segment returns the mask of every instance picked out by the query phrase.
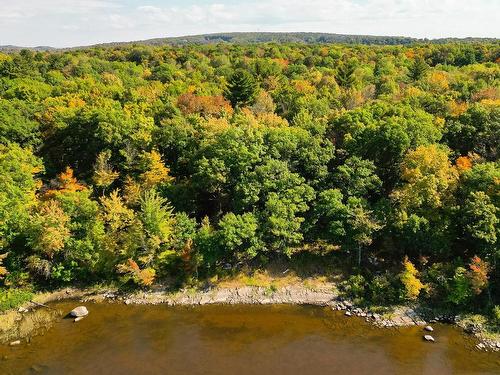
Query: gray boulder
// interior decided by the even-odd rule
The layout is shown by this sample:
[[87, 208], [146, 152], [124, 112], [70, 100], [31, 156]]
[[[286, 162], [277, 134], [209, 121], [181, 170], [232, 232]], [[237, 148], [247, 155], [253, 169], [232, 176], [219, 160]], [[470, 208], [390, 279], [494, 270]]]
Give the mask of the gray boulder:
[[424, 335], [424, 340], [431, 342], [435, 342], [435, 338], [434, 340], [433, 336], [429, 335]]
[[433, 332], [434, 330], [430, 325], [426, 325], [428, 326], [425, 326], [424, 330], [429, 332]]
[[86, 307], [84, 306], [79, 306], [75, 308], [70, 312], [70, 316], [77, 318], [79, 317], [83, 317], [87, 315], [88, 315], [88, 311]]

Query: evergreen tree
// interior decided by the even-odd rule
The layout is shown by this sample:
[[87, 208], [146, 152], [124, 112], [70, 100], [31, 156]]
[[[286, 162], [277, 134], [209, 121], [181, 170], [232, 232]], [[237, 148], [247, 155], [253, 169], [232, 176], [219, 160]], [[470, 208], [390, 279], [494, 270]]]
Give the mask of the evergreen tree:
[[408, 75], [410, 79], [416, 82], [417, 81], [424, 77], [429, 67], [426, 63], [423, 58], [417, 58], [417, 60], [416, 58], [411, 66], [410, 66]]
[[344, 63], [340, 64], [337, 70], [336, 77], [337, 83], [342, 87], [348, 89], [355, 85], [356, 77], [353, 75], [357, 67], [355, 61], [349, 61]]
[[228, 84], [225, 94], [226, 99], [230, 101], [233, 107], [242, 107], [250, 105], [254, 103], [257, 93], [257, 84], [253, 76], [245, 70], [240, 69], [236, 70], [230, 78]]

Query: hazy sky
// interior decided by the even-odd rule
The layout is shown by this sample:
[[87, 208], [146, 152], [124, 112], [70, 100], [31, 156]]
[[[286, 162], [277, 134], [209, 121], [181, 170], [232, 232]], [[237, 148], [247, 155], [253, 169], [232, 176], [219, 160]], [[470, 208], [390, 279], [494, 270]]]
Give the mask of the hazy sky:
[[83, 45], [114, 41], [127, 41], [161, 37], [229, 31], [311, 31], [350, 34], [395, 35], [432, 38], [454, 36], [500, 37], [500, 0], [278, 0], [203, 0], [199, 1], [185, 0], [0, 0], [0, 45], [11, 44], [26, 46], [47, 45], [59, 47]]

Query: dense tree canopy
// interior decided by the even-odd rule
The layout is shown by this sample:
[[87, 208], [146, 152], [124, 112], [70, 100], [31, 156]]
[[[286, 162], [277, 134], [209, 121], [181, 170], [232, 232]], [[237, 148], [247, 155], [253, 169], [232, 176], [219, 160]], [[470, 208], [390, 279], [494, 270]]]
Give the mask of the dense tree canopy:
[[48, 285], [118, 278], [147, 287], [160, 278], [174, 277], [181, 281], [211, 275], [228, 266], [260, 264], [274, 258], [287, 258], [321, 249], [323, 256], [340, 256], [373, 282], [369, 291], [378, 302], [377, 291], [395, 284], [400, 292], [387, 292], [387, 300], [426, 298], [453, 304], [499, 302], [500, 174], [498, 147], [500, 140], [500, 45], [484, 43], [413, 44], [396, 46], [262, 44], [147, 47], [143, 46], [100, 47], [83, 50], [2, 54], [0, 58], [0, 243], [1, 275], [5, 285], [15, 286], [30, 282]]

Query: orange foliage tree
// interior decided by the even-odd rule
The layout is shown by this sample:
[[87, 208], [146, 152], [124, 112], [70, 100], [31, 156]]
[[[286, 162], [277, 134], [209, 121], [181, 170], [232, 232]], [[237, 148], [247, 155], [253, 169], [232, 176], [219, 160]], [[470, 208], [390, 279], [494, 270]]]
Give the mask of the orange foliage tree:
[[490, 272], [491, 268], [488, 262], [484, 261], [480, 258], [478, 256], [474, 256], [471, 260], [469, 267], [470, 270], [469, 273], [472, 289], [475, 294], [479, 294], [487, 287], [488, 283], [488, 278], [489, 280], [488, 273]]
[[54, 197], [58, 194], [71, 193], [79, 191], [84, 191], [88, 189], [84, 185], [80, 184], [74, 176], [74, 173], [72, 168], [68, 166], [65, 171], [60, 173], [55, 180], [51, 181], [51, 188], [44, 193], [44, 198], [49, 199]]
[[177, 104], [180, 110], [185, 114], [199, 114], [203, 116], [212, 116], [217, 117], [222, 115], [225, 113], [231, 114], [233, 110], [230, 103], [221, 95], [215, 96], [200, 95], [200, 96], [190, 93], [185, 93], [178, 97]]
[[118, 272], [124, 274], [127, 279], [131, 279], [137, 284], [143, 286], [149, 286], [153, 284], [156, 274], [155, 270], [151, 268], [140, 269], [139, 265], [134, 260], [129, 258], [126, 263], [120, 264], [117, 266]]

